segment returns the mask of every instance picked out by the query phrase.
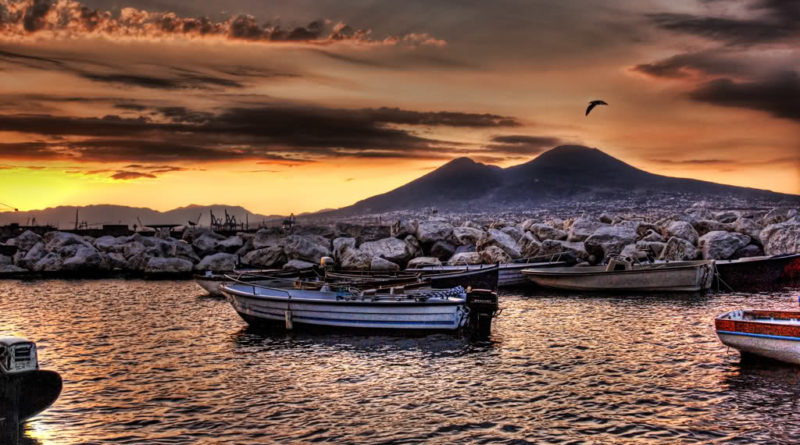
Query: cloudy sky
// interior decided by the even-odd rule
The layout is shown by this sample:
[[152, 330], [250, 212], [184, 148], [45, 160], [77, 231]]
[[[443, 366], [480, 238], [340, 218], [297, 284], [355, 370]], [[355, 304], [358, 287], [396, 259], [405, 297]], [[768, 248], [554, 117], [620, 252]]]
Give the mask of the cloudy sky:
[[[309, 211], [342, 206], [399, 186], [458, 156], [504, 166], [521, 163], [563, 142], [592, 146], [650, 172], [800, 194], [800, 2], [788, 0], [611, 0], [607, 1], [465, 0], [225, 0], [114, 0], [56, 1], [0, 0], [0, 201], [26, 210], [50, 206], [106, 203], [142, 206], [163, 210], [189, 204], [234, 203], [265, 214]], [[610, 103], [584, 117], [585, 103], [599, 97]]]

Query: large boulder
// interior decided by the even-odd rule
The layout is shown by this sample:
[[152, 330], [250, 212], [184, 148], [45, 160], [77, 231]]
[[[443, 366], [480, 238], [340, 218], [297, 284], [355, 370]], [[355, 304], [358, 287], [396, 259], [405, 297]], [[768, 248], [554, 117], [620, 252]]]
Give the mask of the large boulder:
[[244, 244], [244, 240], [240, 236], [236, 235], [219, 241], [217, 247], [221, 251], [229, 253], [236, 253]]
[[445, 261], [451, 257], [455, 252], [455, 246], [446, 241], [440, 240], [434, 243], [430, 250], [430, 255], [439, 259]]
[[118, 252], [108, 252], [107, 257], [108, 262], [110, 270], [124, 270], [128, 269], [128, 264], [123, 254]]
[[351, 249], [355, 249], [357, 244], [356, 239], [352, 237], [337, 237], [332, 242], [333, 250], [333, 254], [335, 259], [339, 259], [343, 255], [346, 250]]
[[27, 272], [27, 269], [16, 266], [12, 264], [0, 264], [0, 275], [6, 275], [17, 274]]
[[105, 271], [109, 270], [110, 266], [107, 258], [93, 247], [89, 246], [78, 246], [74, 254], [63, 261], [61, 267], [63, 271], [74, 272]]
[[390, 236], [398, 238], [403, 238], [409, 235], [416, 235], [418, 228], [418, 224], [417, 220], [398, 220], [392, 224], [390, 232]]
[[511, 256], [503, 249], [496, 245], [489, 245], [483, 249], [480, 253], [482, 262], [487, 264], [502, 263], [510, 263], [512, 260]]
[[94, 246], [99, 250], [105, 252], [117, 252], [121, 251], [122, 247], [121, 246], [126, 242], [127, 238], [125, 237], [116, 237], [106, 235], [108, 236], [102, 236], [94, 240]]
[[696, 258], [698, 254], [698, 252], [694, 245], [685, 239], [676, 237], [669, 238], [662, 251], [658, 259], [665, 260], [675, 261], [686, 260], [692, 260]]
[[704, 259], [730, 259], [737, 250], [749, 244], [750, 240], [749, 236], [739, 233], [723, 231], [713, 231], [701, 236], [698, 243]]
[[397, 264], [381, 257], [376, 257], [371, 258], [370, 266], [370, 270], [377, 271], [399, 271], [401, 267]]
[[61, 266], [63, 261], [60, 255], [52, 252], [48, 253], [34, 264], [31, 269], [36, 272], [57, 272], [61, 270]]
[[82, 245], [89, 246], [89, 244], [81, 237], [75, 234], [66, 232], [47, 232], [44, 237], [45, 245], [48, 251], [55, 252], [60, 250], [69, 245]]
[[761, 242], [760, 235], [762, 228], [753, 218], [740, 217], [735, 221], [733, 225], [734, 229], [738, 232], [749, 236], [753, 242], [760, 244]]
[[722, 223], [733, 223], [741, 216], [741, 212], [729, 210], [713, 212], [714, 219]]
[[45, 246], [44, 242], [40, 241], [31, 247], [27, 252], [23, 251], [17, 251], [14, 256], [14, 265], [31, 270], [33, 270], [35, 264], [41, 259], [48, 254], [48, 252]]
[[315, 264], [319, 263], [322, 257], [331, 255], [328, 241], [324, 238], [318, 236], [308, 235], [303, 236], [299, 235], [290, 235], [284, 239], [283, 246], [284, 252], [289, 259], [298, 259], [311, 262]]
[[541, 244], [531, 232], [526, 232], [518, 241], [519, 251], [522, 257], [533, 257], [538, 255], [541, 249]]
[[515, 226], [510, 225], [499, 229], [504, 233], [505, 233], [518, 242], [522, 237], [524, 232]]
[[487, 246], [495, 246], [503, 250], [506, 254], [506, 255], [512, 259], [520, 258], [522, 256], [515, 240], [509, 235], [497, 229], [488, 229], [488, 235], [479, 247], [480, 250], [486, 250]]
[[430, 220], [428, 221], [422, 221], [418, 223], [416, 237], [422, 244], [432, 244], [437, 241], [442, 240], [448, 240], [453, 234], [453, 227], [449, 222], [438, 220]]
[[659, 258], [661, 254], [664, 250], [666, 243], [659, 241], [653, 241], [641, 240], [636, 242], [636, 246], [637, 250], [645, 252], [654, 259]]
[[224, 272], [231, 271], [235, 268], [237, 261], [236, 255], [220, 252], [218, 253], [212, 254], [205, 257], [194, 267], [196, 271], [201, 271]]
[[219, 250], [219, 245], [221, 241], [225, 239], [224, 237], [215, 233], [209, 231], [203, 233], [192, 241], [192, 244], [199, 255], [206, 256], [214, 253]]
[[266, 268], [281, 267], [286, 261], [286, 256], [281, 246], [272, 246], [254, 250], [249, 252], [242, 257], [242, 263], [252, 267]]
[[353, 247], [346, 247], [337, 254], [336, 260], [341, 268], [347, 270], [365, 270], [369, 269], [372, 260], [372, 256]]
[[760, 256], [764, 254], [762, 247], [759, 245], [753, 244], [749, 244], [739, 249], [732, 255], [732, 259], [744, 258]]
[[600, 227], [604, 225], [602, 222], [592, 219], [584, 217], [580, 217], [575, 220], [569, 230], [568, 237], [568, 241], [575, 242], [579, 242], [584, 241], [596, 231]]
[[779, 223], [784, 222], [797, 216], [798, 210], [794, 208], [788, 207], [781, 207], [770, 210], [762, 219], [762, 223], [766, 226]]
[[142, 253], [147, 249], [144, 244], [138, 241], [132, 241], [124, 244], [122, 249], [122, 253], [125, 257], [125, 258], [129, 259]]
[[601, 226], [589, 237], [585, 240], [584, 244], [585, 248], [589, 255], [593, 255], [599, 260], [620, 254], [625, 245], [634, 243], [637, 238], [636, 224], [624, 224]]
[[254, 249], [259, 249], [276, 245], [280, 245], [284, 236], [283, 232], [277, 228], [263, 228], [258, 230], [252, 240], [252, 245]]
[[648, 230], [642, 238], [641, 241], [650, 242], [659, 242], [664, 243], [665, 241], [664, 237], [658, 232], [654, 230], [650, 229], [652, 230]]
[[699, 238], [699, 234], [691, 224], [685, 221], [674, 221], [665, 228], [665, 235], [668, 237], [677, 237], [686, 240], [693, 244], [696, 244]]
[[441, 266], [441, 262], [439, 258], [433, 257], [418, 257], [414, 258], [408, 262], [407, 267], [409, 269], [421, 268], [427, 266]]
[[459, 265], [468, 264], [466, 265], [481, 264], [482, 262], [482, 255], [477, 252], [461, 252], [455, 254], [449, 259], [448, 264], [453, 265]]
[[800, 220], [794, 219], [787, 221], [769, 225], [760, 232], [760, 238], [764, 247], [764, 252], [769, 255], [784, 254], [791, 254], [800, 252]]
[[18, 250], [24, 252], [29, 250], [36, 244], [42, 241], [42, 237], [30, 231], [31, 230], [26, 230], [18, 236], [7, 241], [6, 244], [16, 246]]
[[456, 242], [460, 245], [476, 245], [482, 242], [486, 235], [486, 234], [483, 230], [470, 227], [461, 226], [453, 228], [453, 236]]
[[144, 269], [145, 273], [152, 275], [166, 274], [170, 275], [175, 274], [187, 274], [193, 271], [193, 263], [187, 260], [179, 258], [168, 258], [154, 257], [149, 259]]
[[185, 241], [181, 240], [175, 240], [171, 245], [171, 250], [167, 256], [168, 257], [175, 257], [184, 259], [194, 263], [200, 262], [200, 257], [196, 254], [191, 244]]
[[563, 230], [554, 227], [550, 225], [546, 224], [538, 223], [540, 224], [534, 224], [528, 229], [537, 236], [541, 240], [545, 240], [549, 239], [556, 240], [567, 240], [567, 233]]
[[335, 226], [336, 236], [341, 237], [349, 237], [356, 238], [358, 242], [372, 241], [392, 236], [392, 231], [390, 226], [382, 225], [366, 225], [354, 224], [343, 222], [337, 222]]
[[379, 257], [395, 263], [406, 263], [412, 256], [411, 246], [403, 240], [391, 237], [379, 240], [362, 243], [358, 249], [371, 257]]
[[694, 220], [692, 223], [693, 226], [701, 236], [713, 231], [728, 231], [733, 229], [733, 225], [709, 219], [702, 219], [698, 220]]

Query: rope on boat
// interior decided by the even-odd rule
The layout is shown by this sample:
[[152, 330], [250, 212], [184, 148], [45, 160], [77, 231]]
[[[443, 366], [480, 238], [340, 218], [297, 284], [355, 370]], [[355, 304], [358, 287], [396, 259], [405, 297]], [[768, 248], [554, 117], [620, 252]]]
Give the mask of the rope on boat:
[[734, 289], [722, 279], [717, 267], [716, 262], [714, 262], [713, 265], [713, 271], [714, 275], [717, 280], [717, 290], [719, 293], [720, 287], [720, 283], [721, 283], [726, 287], [727, 287], [730, 292], [734, 292]]

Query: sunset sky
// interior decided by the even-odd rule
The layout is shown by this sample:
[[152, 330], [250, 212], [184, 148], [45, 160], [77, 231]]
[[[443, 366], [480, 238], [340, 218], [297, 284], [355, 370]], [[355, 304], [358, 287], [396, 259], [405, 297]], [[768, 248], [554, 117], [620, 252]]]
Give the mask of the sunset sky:
[[[524, 162], [559, 144], [575, 143], [596, 147], [635, 166], [656, 173], [800, 194], [800, 1], [645, 0], [573, 1], [373, 0], [194, 0], [0, 1], [0, 202], [26, 210], [62, 205], [123, 204], [165, 210], [189, 204], [231, 203], [264, 214], [289, 214], [343, 206], [403, 184], [458, 156], [503, 166]], [[583, 116], [587, 102], [602, 98], [610, 104]]]

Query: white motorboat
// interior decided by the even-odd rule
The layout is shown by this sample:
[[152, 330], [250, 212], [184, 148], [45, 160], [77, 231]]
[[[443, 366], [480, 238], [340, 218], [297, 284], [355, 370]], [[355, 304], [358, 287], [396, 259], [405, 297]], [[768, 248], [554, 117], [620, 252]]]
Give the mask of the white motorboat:
[[330, 329], [364, 329], [386, 331], [457, 331], [468, 325], [480, 324], [474, 328], [487, 332], [497, 308], [497, 297], [493, 292], [477, 291], [470, 294], [462, 287], [447, 289], [418, 289], [382, 292], [349, 290], [345, 288], [336, 289], [325, 286], [319, 290], [291, 289], [268, 287], [260, 284], [237, 281], [223, 284], [220, 289], [239, 315], [251, 325], [278, 325], [290, 330], [303, 327], [326, 327]]
[[743, 356], [750, 354], [776, 360], [800, 365], [800, 311], [741, 310], [737, 310], [720, 315], [715, 320], [716, 333], [722, 343], [740, 351]]

